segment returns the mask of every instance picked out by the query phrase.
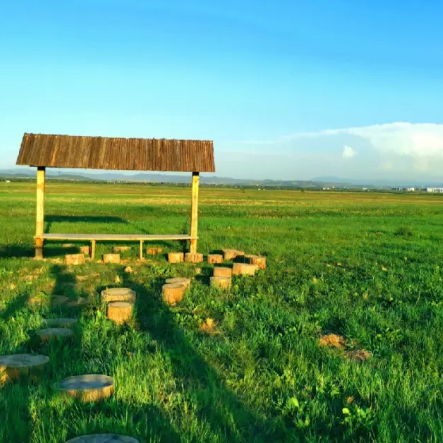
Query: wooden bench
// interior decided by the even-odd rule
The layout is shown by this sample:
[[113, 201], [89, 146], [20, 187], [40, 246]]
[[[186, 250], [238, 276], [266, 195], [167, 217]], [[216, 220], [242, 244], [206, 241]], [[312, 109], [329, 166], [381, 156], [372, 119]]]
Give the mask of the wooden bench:
[[40, 241], [51, 240], [89, 241], [91, 242], [90, 255], [91, 259], [94, 259], [95, 255], [95, 249], [96, 241], [140, 241], [140, 259], [143, 259], [143, 241], [156, 241], [179, 240], [177, 241], [197, 240], [198, 237], [182, 234], [151, 235], [129, 234], [72, 234], [50, 233], [46, 233], [42, 236], [34, 237]]

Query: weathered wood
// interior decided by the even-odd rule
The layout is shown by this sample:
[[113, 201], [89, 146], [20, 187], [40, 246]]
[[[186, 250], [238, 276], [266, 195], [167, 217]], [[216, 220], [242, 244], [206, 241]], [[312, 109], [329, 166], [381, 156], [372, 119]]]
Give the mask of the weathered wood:
[[224, 260], [231, 260], [244, 255], [244, 253], [245, 252], [234, 249], [223, 249]]
[[239, 263], [235, 263], [233, 264], [232, 273], [234, 275], [246, 275], [253, 276], [257, 272], [259, 268], [258, 265], [252, 264]]
[[182, 277], [172, 277], [174, 278], [169, 278], [165, 280], [165, 283], [168, 284], [174, 284], [176, 283], [183, 284], [187, 287], [189, 287], [191, 284], [191, 280], [190, 278]]
[[156, 247], [149, 247], [146, 249], [146, 253], [149, 255], [154, 255], [161, 254], [162, 252], [162, 248]]
[[133, 303], [125, 302], [113, 302], [108, 305], [107, 315], [108, 319], [112, 320], [117, 324], [121, 324], [127, 322], [131, 318], [133, 309]]
[[214, 267], [213, 272], [213, 276], [216, 277], [231, 277], [232, 275], [232, 269], [227, 267]]
[[97, 374], [89, 374], [77, 376], [69, 377], [55, 384], [54, 388], [59, 391], [76, 398], [83, 402], [94, 402], [103, 400], [113, 395], [114, 391], [114, 380], [109, 376]]
[[47, 328], [49, 329], [44, 329], [36, 331], [36, 334], [40, 337], [41, 341], [46, 342], [47, 342], [52, 339], [61, 339], [66, 338], [73, 335], [73, 331], [67, 328]]
[[84, 254], [66, 254], [64, 258], [64, 264], [67, 265], [78, 265], [83, 264], [85, 263], [85, 259]]
[[36, 198], [36, 224], [35, 247], [35, 259], [43, 259], [43, 253], [44, 241], [43, 237], [44, 233], [44, 205], [45, 183], [45, 167], [38, 167], [37, 170]]
[[142, 260], [143, 260], [143, 240], [140, 240], [139, 253], [139, 259]]
[[71, 439], [64, 443], [139, 443], [139, 440], [128, 436], [119, 435], [115, 434], [93, 434], [89, 435], [85, 435]]
[[181, 252], [172, 252], [168, 253], [168, 261], [173, 264], [183, 262], [184, 258], [184, 254]]
[[163, 299], [168, 305], [175, 306], [179, 302], [183, 300], [184, 294], [187, 287], [185, 284], [181, 283], [169, 283], [162, 286], [162, 293]]
[[104, 254], [103, 257], [103, 263], [113, 264], [117, 264], [120, 263], [120, 254]]
[[82, 254], [86, 255], [90, 255], [90, 247], [88, 246], [80, 246], [79, 248], [79, 252]]
[[90, 255], [92, 261], [95, 257], [96, 243], [96, 242], [97, 241], [93, 240], [91, 242], [91, 253]]
[[201, 253], [194, 253], [190, 252], [185, 254], [185, 262], [192, 263], [199, 263], [203, 262], [203, 254]]
[[218, 277], [210, 277], [210, 282], [211, 286], [217, 287], [221, 289], [229, 289], [231, 286], [231, 278], [229, 277], [222, 277], [216, 276]]
[[0, 381], [5, 382], [11, 380], [17, 379], [23, 376], [35, 376], [42, 372], [43, 368], [49, 361], [49, 357], [41, 355], [23, 354], [15, 354], [11, 355], [0, 356]]
[[259, 269], [262, 270], [266, 269], [266, 257], [262, 256], [254, 255], [246, 255], [245, 258], [249, 264], [254, 264], [258, 265]]
[[53, 233], [45, 233], [42, 237], [46, 240], [61, 240], [84, 241], [141, 241], [139, 240], [148, 241], [177, 240], [186, 240], [197, 239], [197, 236], [193, 237], [189, 235], [181, 234], [101, 234]]
[[136, 299], [136, 292], [128, 288], [109, 288], [101, 291], [101, 303], [118, 302], [126, 302], [135, 303]]
[[223, 255], [219, 254], [210, 254], [207, 256], [207, 260], [209, 264], [219, 264], [223, 262]]
[[191, 224], [190, 233], [192, 238], [190, 241], [190, 253], [197, 253], [197, 239], [196, 239], [198, 231], [198, 208], [199, 186], [199, 172], [192, 172], [192, 189], [191, 212]]

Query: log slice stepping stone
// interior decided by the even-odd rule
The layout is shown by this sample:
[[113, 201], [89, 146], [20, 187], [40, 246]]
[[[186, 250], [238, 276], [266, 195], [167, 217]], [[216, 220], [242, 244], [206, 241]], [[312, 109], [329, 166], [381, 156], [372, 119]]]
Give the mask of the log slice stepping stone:
[[14, 354], [12, 355], [0, 356], [0, 380], [3, 382], [16, 379], [22, 376], [34, 376], [42, 372], [43, 368], [49, 361], [49, 357], [41, 355], [25, 354]]
[[127, 322], [131, 318], [133, 309], [133, 303], [127, 302], [112, 302], [108, 304], [107, 315], [108, 319], [113, 321], [117, 324], [121, 324]]
[[184, 283], [168, 283], [162, 286], [162, 295], [165, 302], [171, 306], [175, 306], [179, 302], [183, 300], [185, 291], [187, 287]]
[[266, 269], [266, 257], [262, 256], [254, 255], [246, 255], [245, 258], [249, 264], [253, 264], [258, 265], [259, 269], [262, 270]]
[[132, 437], [119, 435], [115, 434], [93, 434], [89, 435], [80, 436], [69, 440], [65, 443], [139, 443], [139, 440]]
[[176, 283], [183, 284], [187, 287], [189, 287], [191, 284], [191, 280], [190, 278], [182, 277], [176, 277], [172, 278], [169, 278], [165, 280], [165, 283], [168, 284], [172, 284]]
[[169, 263], [178, 263], [183, 262], [184, 258], [184, 256], [183, 252], [171, 252], [169, 253], [168, 254], [168, 259]]
[[232, 273], [232, 269], [228, 267], [215, 267], [213, 271], [213, 276], [216, 277], [231, 277]]
[[101, 292], [101, 299], [102, 303], [113, 302], [126, 302], [135, 303], [136, 299], [136, 292], [128, 288], [107, 288]]
[[61, 339], [66, 338], [73, 335], [73, 331], [67, 328], [47, 328], [49, 329], [44, 329], [36, 331], [36, 333], [40, 338], [43, 342], [47, 342], [52, 339]]
[[64, 258], [64, 264], [67, 265], [78, 265], [83, 264], [85, 263], [85, 259], [84, 254], [66, 254]]
[[120, 254], [104, 254], [103, 257], [103, 263], [113, 264], [117, 264], [120, 263]]
[[162, 248], [156, 247], [149, 247], [146, 249], [146, 253], [149, 255], [157, 255], [162, 253]]
[[113, 395], [114, 391], [114, 382], [113, 378], [105, 375], [97, 374], [86, 374], [88, 375], [73, 376], [65, 379], [55, 384], [54, 388], [59, 391], [65, 393], [70, 396], [78, 399], [84, 402], [94, 402], [103, 400]]
[[203, 262], [203, 254], [201, 253], [193, 253], [189, 252], [185, 254], [185, 262], [192, 263], [199, 263]]
[[88, 246], [80, 246], [79, 249], [79, 251], [81, 254], [88, 255], [90, 254], [90, 247]]
[[217, 287], [221, 289], [229, 289], [231, 286], [231, 277], [220, 277], [216, 276], [218, 277], [210, 277], [210, 282], [211, 286]]
[[223, 262], [223, 255], [221, 254], [208, 254], [207, 261], [210, 264], [219, 264]]
[[223, 249], [223, 255], [225, 260], [232, 260], [239, 256], [244, 256], [244, 253], [245, 252], [234, 249]]
[[44, 319], [42, 323], [49, 328], [69, 328], [73, 326], [78, 321], [77, 319], [69, 318], [56, 318], [54, 319]]
[[258, 265], [252, 264], [238, 263], [234, 263], [232, 270], [232, 274], [235, 275], [246, 275], [253, 276], [259, 268]]
[[116, 253], [125, 252], [130, 250], [132, 248], [129, 246], [114, 246], [113, 248], [113, 252]]

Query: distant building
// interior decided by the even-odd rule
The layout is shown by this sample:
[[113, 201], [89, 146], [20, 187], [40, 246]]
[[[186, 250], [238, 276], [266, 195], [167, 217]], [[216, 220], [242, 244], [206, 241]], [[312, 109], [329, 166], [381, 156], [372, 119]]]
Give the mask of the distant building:
[[415, 188], [413, 187], [393, 187], [395, 188], [390, 188], [394, 191], [399, 191], [414, 192], [415, 190]]
[[426, 192], [433, 193], [443, 193], [443, 187], [438, 187], [440, 188], [434, 187], [430, 188], [426, 188]]

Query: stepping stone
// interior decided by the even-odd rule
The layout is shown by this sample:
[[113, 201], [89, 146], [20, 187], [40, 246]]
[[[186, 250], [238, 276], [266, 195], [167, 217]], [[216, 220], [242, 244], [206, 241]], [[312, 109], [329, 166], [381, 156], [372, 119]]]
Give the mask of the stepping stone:
[[66, 303], [66, 306], [73, 307], [85, 306], [86, 305], [90, 302], [89, 301], [88, 299], [84, 297], [81, 297], [76, 300], [68, 301], [70, 302]]
[[243, 256], [245, 252], [234, 249], [223, 249], [224, 260], [230, 260], [234, 259], [239, 256]]
[[252, 264], [238, 263], [234, 263], [232, 270], [232, 274], [235, 275], [246, 275], [253, 276], [259, 268], [258, 265]]
[[78, 321], [77, 319], [69, 318], [58, 318], [54, 319], [44, 319], [42, 323], [49, 328], [71, 328]]
[[55, 384], [54, 388], [59, 391], [65, 393], [70, 396], [78, 399], [83, 402], [94, 402], [103, 400], [112, 396], [114, 392], [114, 382], [113, 378], [105, 375], [95, 374], [87, 374], [89, 375], [71, 376]]
[[162, 253], [162, 248], [154, 247], [149, 247], [146, 249], [146, 253], [149, 255], [157, 255]]
[[207, 262], [210, 264], [221, 264], [223, 261], [223, 255], [221, 254], [209, 254], [207, 258]]
[[249, 264], [253, 264], [258, 265], [259, 269], [262, 270], [266, 269], [266, 257], [262, 256], [254, 255], [246, 255], [245, 258]]
[[135, 303], [136, 299], [136, 292], [128, 288], [109, 288], [101, 291], [101, 303], [118, 302], [126, 302]]
[[64, 264], [67, 265], [78, 265], [83, 264], [85, 263], [85, 259], [84, 254], [66, 254], [64, 258]]
[[107, 315], [108, 319], [113, 321], [119, 325], [126, 322], [131, 318], [133, 309], [133, 304], [128, 302], [113, 302], [108, 304]]
[[232, 269], [228, 267], [215, 267], [213, 270], [213, 276], [216, 277], [231, 277], [232, 275]]
[[113, 264], [117, 264], [120, 263], [120, 254], [104, 254], [103, 257], [103, 263]]
[[162, 286], [162, 295], [165, 302], [171, 306], [175, 306], [179, 302], [183, 300], [184, 294], [187, 287], [184, 283], [169, 283]]
[[56, 296], [52, 296], [51, 301], [51, 305], [54, 306], [58, 306], [63, 305], [68, 303], [70, 299], [66, 296], [58, 295], [54, 295]]
[[210, 282], [211, 286], [217, 287], [221, 289], [229, 289], [231, 286], [231, 277], [222, 277], [216, 276], [218, 277], [210, 277]]
[[94, 434], [90, 435], [87, 435], [74, 438], [65, 443], [139, 443], [139, 440], [132, 437], [119, 435], [115, 434]]
[[80, 246], [79, 251], [81, 254], [88, 255], [90, 254], [90, 247], [88, 246]]
[[178, 263], [183, 262], [184, 258], [184, 254], [181, 252], [171, 252], [169, 253], [168, 254], [168, 259], [169, 263]]
[[62, 339], [73, 335], [73, 331], [67, 328], [47, 328], [49, 329], [44, 329], [36, 331], [36, 333], [40, 338], [43, 342], [47, 342], [52, 339]]
[[43, 368], [49, 361], [49, 357], [41, 355], [25, 354], [16, 354], [12, 355], [0, 356], [0, 381], [5, 382], [9, 380], [17, 379], [22, 376], [35, 376], [42, 372]]
[[165, 283], [168, 284], [172, 284], [176, 283], [183, 284], [187, 287], [189, 287], [191, 284], [191, 280], [190, 278], [180, 277], [176, 277], [172, 278], [169, 278], [165, 280]]
[[195, 263], [199, 263], [203, 262], [203, 254], [199, 253], [190, 253], [190, 252], [185, 254], [185, 262]]
[[116, 253], [125, 252], [130, 250], [132, 248], [129, 246], [117, 246], [113, 247], [113, 252]]

